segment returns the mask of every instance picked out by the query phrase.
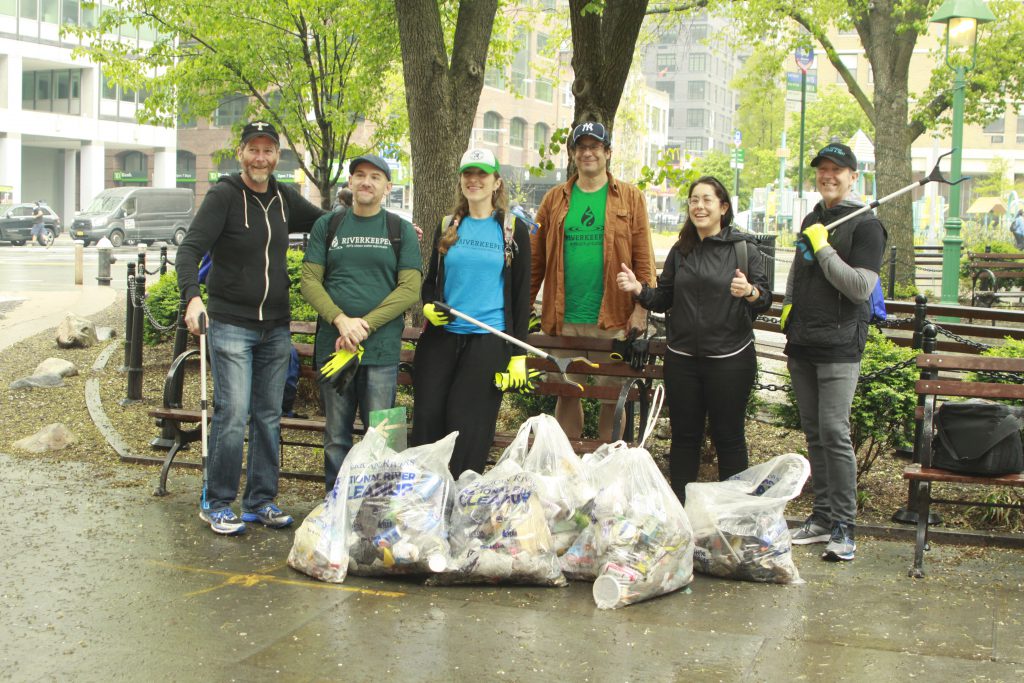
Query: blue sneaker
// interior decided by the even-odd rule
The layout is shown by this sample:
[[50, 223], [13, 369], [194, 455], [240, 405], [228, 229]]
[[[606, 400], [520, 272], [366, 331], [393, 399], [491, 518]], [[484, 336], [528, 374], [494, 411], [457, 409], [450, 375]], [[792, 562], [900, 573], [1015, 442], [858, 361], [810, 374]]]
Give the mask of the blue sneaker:
[[243, 512], [242, 520], [246, 522], [258, 522], [268, 527], [275, 528], [283, 528], [289, 526], [293, 523], [293, 518], [289, 515], [281, 510], [273, 503], [268, 503], [254, 512]]
[[201, 509], [199, 514], [200, 518], [209, 523], [212, 530], [216, 533], [223, 535], [236, 535], [244, 533], [246, 529], [245, 523], [236, 516], [230, 508], [225, 508], [214, 511], [205, 510]]
[[854, 559], [856, 547], [854, 539], [854, 529], [853, 525], [840, 522], [833, 522], [831, 529], [831, 536], [825, 550], [821, 556], [823, 560], [836, 562], [839, 561], [850, 561]]

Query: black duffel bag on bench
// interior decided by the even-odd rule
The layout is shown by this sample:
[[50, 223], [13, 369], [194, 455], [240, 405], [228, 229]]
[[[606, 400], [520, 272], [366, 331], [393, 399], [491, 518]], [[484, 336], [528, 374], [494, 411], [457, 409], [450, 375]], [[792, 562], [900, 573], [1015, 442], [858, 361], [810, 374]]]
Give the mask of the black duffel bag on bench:
[[940, 406], [935, 419], [936, 434], [933, 444], [932, 467], [981, 476], [998, 476], [1024, 472], [1024, 450], [1022, 446], [1020, 417], [1024, 416], [1024, 409], [1014, 407], [981, 399], [971, 399], [964, 401], [949, 401]]

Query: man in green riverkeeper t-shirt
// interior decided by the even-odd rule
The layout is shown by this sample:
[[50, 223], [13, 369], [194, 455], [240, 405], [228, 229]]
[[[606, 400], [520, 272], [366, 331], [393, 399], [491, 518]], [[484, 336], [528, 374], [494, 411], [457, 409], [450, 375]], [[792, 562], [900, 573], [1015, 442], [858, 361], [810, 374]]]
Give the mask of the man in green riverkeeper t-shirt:
[[386, 161], [377, 155], [367, 154], [353, 160], [350, 165], [349, 187], [353, 194], [353, 206], [345, 214], [330, 244], [326, 244], [331, 215], [323, 216], [313, 227], [302, 267], [302, 294], [321, 317], [316, 337], [315, 364], [319, 368], [335, 350], [355, 351], [360, 344], [364, 350], [355, 376], [340, 395], [329, 383], [321, 386], [326, 422], [324, 436], [325, 482], [328, 493], [332, 490], [342, 463], [352, 445], [352, 430], [357, 409], [364, 424], [369, 424], [369, 412], [394, 407], [404, 311], [418, 300], [421, 281], [419, 245], [413, 225], [402, 220], [400, 248], [397, 257], [387, 229], [387, 213], [381, 206], [381, 200], [391, 189], [390, 169]]
[[[542, 286], [541, 327], [545, 334], [605, 338], [624, 338], [629, 329], [646, 330], [646, 310], [636, 304], [631, 295], [614, 286], [615, 277], [625, 263], [643, 283], [655, 285], [654, 257], [644, 198], [637, 188], [613, 177], [606, 169], [612, 153], [609, 133], [601, 122], [584, 122], [575, 127], [570, 137], [569, 152], [576, 164], [577, 173], [565, 183], [551, 189], [543, 199], [536, 215], [537, 227], [531, 237], [531, 298], [535, 299]], [[583, 416], [579, 398], [559, 397], [554, 413], [568, 436], [578, 438], [582, 432]], [[611, 436], [614, 407], [612, 403], [602, 403], [599, 424], [599, 437], [607, 442]], [[589, 353], [591, 360], [603, 364], [612, 362], [608, 354]], [[596, 377], [597, 384], [611, 384], [615, 378]]]

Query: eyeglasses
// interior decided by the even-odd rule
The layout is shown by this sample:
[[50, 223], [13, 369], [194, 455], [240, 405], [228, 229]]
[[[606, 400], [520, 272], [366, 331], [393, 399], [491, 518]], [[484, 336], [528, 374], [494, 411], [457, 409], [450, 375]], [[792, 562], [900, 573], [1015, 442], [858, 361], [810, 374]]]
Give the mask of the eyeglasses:
[[713, 207], [721, 203], [717, 197], [712, 195], [706, 195], [708, 196], [700, 197], [694, 196], [690, 197], [688, 202], [690, 207], [698, 207], [704, 205], [709, 207]]

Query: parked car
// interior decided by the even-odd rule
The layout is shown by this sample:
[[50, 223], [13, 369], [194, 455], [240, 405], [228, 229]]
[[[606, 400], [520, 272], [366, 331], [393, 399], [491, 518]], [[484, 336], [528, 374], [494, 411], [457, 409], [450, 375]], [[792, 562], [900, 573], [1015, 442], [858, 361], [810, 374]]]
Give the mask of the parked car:
[[[0, 242], [9, 242], [16, 246], [23, 245], [32, 238], [33, 215], [36, 207], [33, 202], [0, 207]], [[60, 217], [47, 204], [42, 204], [44, 233], [47, 244], [52, 243], [55, 238], [61, 234], [62, 228]]]
[[159, 240], [169, 241], [177, 245], [181, 244], [194, 216], [194, 193], [188, 188], [118, 187], [104, 190], [95, 197], [86, 209], [76, 215], [70, 230], [71, 238], [84, 242], [86, 246], [106, 236], [115, 248], [127, 242], [131, 243], [140, 242], [149, 243]]

